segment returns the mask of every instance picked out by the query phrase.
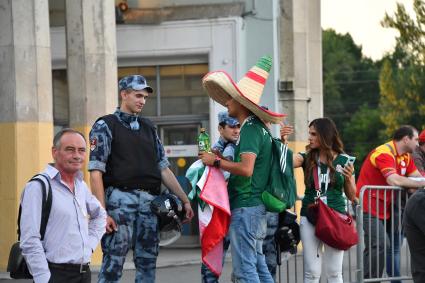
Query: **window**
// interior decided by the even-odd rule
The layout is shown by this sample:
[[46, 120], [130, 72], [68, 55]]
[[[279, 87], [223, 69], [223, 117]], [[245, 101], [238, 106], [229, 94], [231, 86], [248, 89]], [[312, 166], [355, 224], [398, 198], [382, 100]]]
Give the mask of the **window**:
[[55, 132], [59, 131], [62, 127], [69, 127], [69, 98], [67, 76], [67, 70], [53, 70], [52, 75], [52, 81], [53, 103], [53, 119], [55, 128]]
[[209, 114], [209, 108], [208, 97], [202, 88], [202, 78], [208, 71], [208, 66], [205, 64], [198, 64], [196, 65], [186, 65], [164, 66], [160, 66], [160, 77], [161, 115], [179, 115], [202, 114]]
[[[136, 74], [142, 75], [146, 78], [148, 85], [152, 87], [154, 91], [148, 98], [147, 102], [142, 110], [142, 114], [150, 118], [159, 125], [182, 124], [198, 124], [208, 128], [209, 112], [209, 98], [202, 88], [202, 78], [208, 71], [208, 64], [188, 64], [134, 67], [118, 67], [118, 80], [127, 75]], [[69, 97], [67, 75], [67, 69], [53, 70], [52, 75], [53, 103], [53, 112], [55, 129], [69, 126]]]
[[139, 74], [144, 76], [150, 86], [154, 89], [154, 93], [150, 95], [142, 111], [143, 115], [156, 117], [163, 116], [188, 115], [208, 115], [209, 111], [209, 99], [202, 87], [202, 78], [208, 71], [208, 64], [187, 64], [185, 65], [171, 65], [147, 67], [120, 67], [118, 73], [119, 79], [127, 75], [134, 74]]

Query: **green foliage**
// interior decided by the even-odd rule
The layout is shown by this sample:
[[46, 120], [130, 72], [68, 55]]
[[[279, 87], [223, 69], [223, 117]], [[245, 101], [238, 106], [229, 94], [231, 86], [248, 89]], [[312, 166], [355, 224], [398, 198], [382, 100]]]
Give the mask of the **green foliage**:
[[379, 87], [378, 82], [379, 76], [380, 62], [376, 63], [362, 55], [361, 47], [356, 45], [349, 34], [342, 35], [337, 33], [331, 29], [323, 30], [323, 70], [324, 92], [324, 108], [325, 116], [332, 118], [335, 122], [341, 135], [347, 153], [357, 156], [358, 160], [357, 165], [361, 165], [361, 161], [372, 148], [381, 142], [378, 138], [377, 131], [382, 128], [377, 109], [379, 98]]
[[401, 34], [397, 38], [397, 44], [394, 53], [387, 57], [381, 69], [380, 78], [380, 88], [381, 94], [379, 106], [382, 110], [381, 119], [386, 128], [385, 134], [389, 135], [402, 124], [409, 124], [415, 126], [420, 130], [424, 128], [425, 124], [425, 91], [425, 82], [424, 78], [425, 72], [425, 4], [423, 1], [415, 0], [414, 5], [415, 18], [411, 18], [402, 4], [397, 4], [397, 11], [392, 17], [386, 14], [382, 23], [385, 27], [394, 28]]
[[394, 116], [391, 110], [392, 110], [393, 106], [395, 111], [401, 108], [397, 107], [398, 102], [396, 96], [396, 88], [395, 84], [393, 71], [389, 62], [385, 61], [381, 70], [380, 79], [380, 86], [382, 98], [380, 101], [382, 112], [382, 116], [381, 114], [382, 119], [387, 127], [386, 132], [387, 134], [392, 132], [396, 128], [399, 123], [399, 116]]
[[396, 42], [395, 50], [380, 61], [374, 62], [362, 55], [361, 46], [357, 46], [349, 34], [341, 35], [330, 29], [323, 31], [323, 56], [324, 108], [325, 116], [331, 117], [335, 121], [344, 143], [347, 153], [357, 156], [356, 169], [358, 169], [368, 152], [380, 144], [390, 139], [394, 131], [401, 125], [410, 124], [421, 130], [425, 128], [425, 0], [414, 0], [414, 10], [415, 14], [412, 18], [402, 4], [397, 4], [396, 13], [392, 16], [386, 15], [382, 22], [383, 26], [396, 29], [399, 33]]
[[397, 2], [397, 8], [395, 13], [392, 17], [386, 13], [382, 25], [382, 26], [396, 29], [400, 35], [396, 38], [398, 48], [403, 51], [405, 59], [407, 59], [408, 65], [412, 63], [416, 65], [424, 65], [425, 61], [425, 18], [425, 2], [422, 0], [413, 0], [413, 7], [415, 14], [415, 18], [412, 18], [406, 10], [403, 4]]
[[349, 34], [342, 35], [337, 33], [331, 29], [323, 30], [323, 70], [324, 92], [324, 109], [325, 115], [334, 119], [337, 124], [338, 128], [342, 128], [343, 123], [349, 119], [352, 113], [356, 112], [363, 103], [366, 103], [372, 107], [376, 107], [379, 99], [379, 89], [378, 84], [379, 66], [368, 58], [364, 58], [360, 47], [355, 44], [352, 38]]
[[370, 108], [367, 104], [363, 104], [358, 111], [354, 113], [350, 120], [345, 124], [343, 137], [345, 141], [345, 146], [348, 152], [353, 152], [357, 156], [356, 171], [359, 169], [364, 159], [372, 149], [386, 141], [386, 139], [380, 139], [378, 134], [384, 127], [384, 126], [380, 119], [380, 111], [376, 108]]

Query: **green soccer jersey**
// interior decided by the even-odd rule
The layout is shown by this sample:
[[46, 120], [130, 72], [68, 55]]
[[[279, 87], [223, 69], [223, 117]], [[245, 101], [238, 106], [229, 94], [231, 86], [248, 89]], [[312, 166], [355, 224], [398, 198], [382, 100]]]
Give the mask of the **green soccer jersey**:
[[[333, 184], [329, 183], [327, 190], [324, 182], [321, 182], [320, 186], [322, 191], [321, 196], [326, 197], [327, 205], [332, 208], [343, 214], [346, 210], [346, 200], [344, 196], [344, 177], [340, 172], [335, 172], [335, 180]], [[305, 184], [306, 186], [304, 197], [302, 202], [301, 215], [305, 217], [307, 208], [310, 204], [314, 203], [317, 193], [315, 188], [314, 183], [313, 175], [311, 173], [309, 184]], [[333, 165], [336, 169], [338, 165], [342, 167], [344, 166], [346, 161], [347, 161], [348, 155], [344, 154], [340, 154], [333, 160]], [[327, 165], [320, 162], [320, 171], [322, 175], [326, 174], [327, 170]], [[303, 156], [304, 160], [302, 167], [305, 170], [306, 153], [299, 153]], [[326, 177], [322, 177], [318, 180], [326, 180]]]
[[235, 162], [241, 162], [240, 154], [251, 153], [256, 155], [256, 158], [252, 177], [244, 177], [231, 174], [229, 181], [228, 188], [231, 209], [243, 207], [250, 207], [262, 204], [261, 194], [264, 190], [268, 180], [267, 179], [270, 171], [272, 146], [271, 138], [267, 131], [264, 128], [264, 124], [255, 116], [249, 116], [240, 129], [240, 137], [235, 150]]

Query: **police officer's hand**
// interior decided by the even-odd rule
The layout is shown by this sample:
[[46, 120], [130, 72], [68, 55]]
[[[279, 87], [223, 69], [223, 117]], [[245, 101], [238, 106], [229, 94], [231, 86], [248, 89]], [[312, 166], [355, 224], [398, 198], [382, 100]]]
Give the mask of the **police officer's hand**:
[[186, 212], [186, 216], [184, 220], [181, 222], [186, 223], [187, 223], [191, 221], [191, 220], [194, 216], [194, 213], [191, 207], [191, 206], [190, 202], [186, 202], [185, 204], [184, 202], [184, 207]]
[[114, 220], [108, 215], [106, 221], [106, 233], [112, 233], [118, 230], [118, 228]]

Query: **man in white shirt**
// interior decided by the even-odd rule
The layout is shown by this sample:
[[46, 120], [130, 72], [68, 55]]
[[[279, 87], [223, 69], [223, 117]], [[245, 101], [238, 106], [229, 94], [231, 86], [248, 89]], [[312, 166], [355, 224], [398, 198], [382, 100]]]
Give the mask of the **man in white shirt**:
[[106, 220], [106, 212], [95, 197], [91, 193], [83, 179], [83, 175], [81, 171], [86, 155], [86, 142], [84, 136], [79, 132], [72, 129], [64, 129], [54, 136], [52, 154], [55, 163], [48, 165], [42, 173], [49, 180], [52, 190], [52, 205], [43, 240], [40, 235], [40, 228], [42, 205], [42, 195], [41, 184], [37, 182], [28, 182], [22, 194], [21, 201], [22, 211], [20, 224], [21, 236], [20, 246], [35, 283], [59, 282], [76, 283], [84, 283], [92, 281], [89, 266], [91, 255], [105, 232]]

